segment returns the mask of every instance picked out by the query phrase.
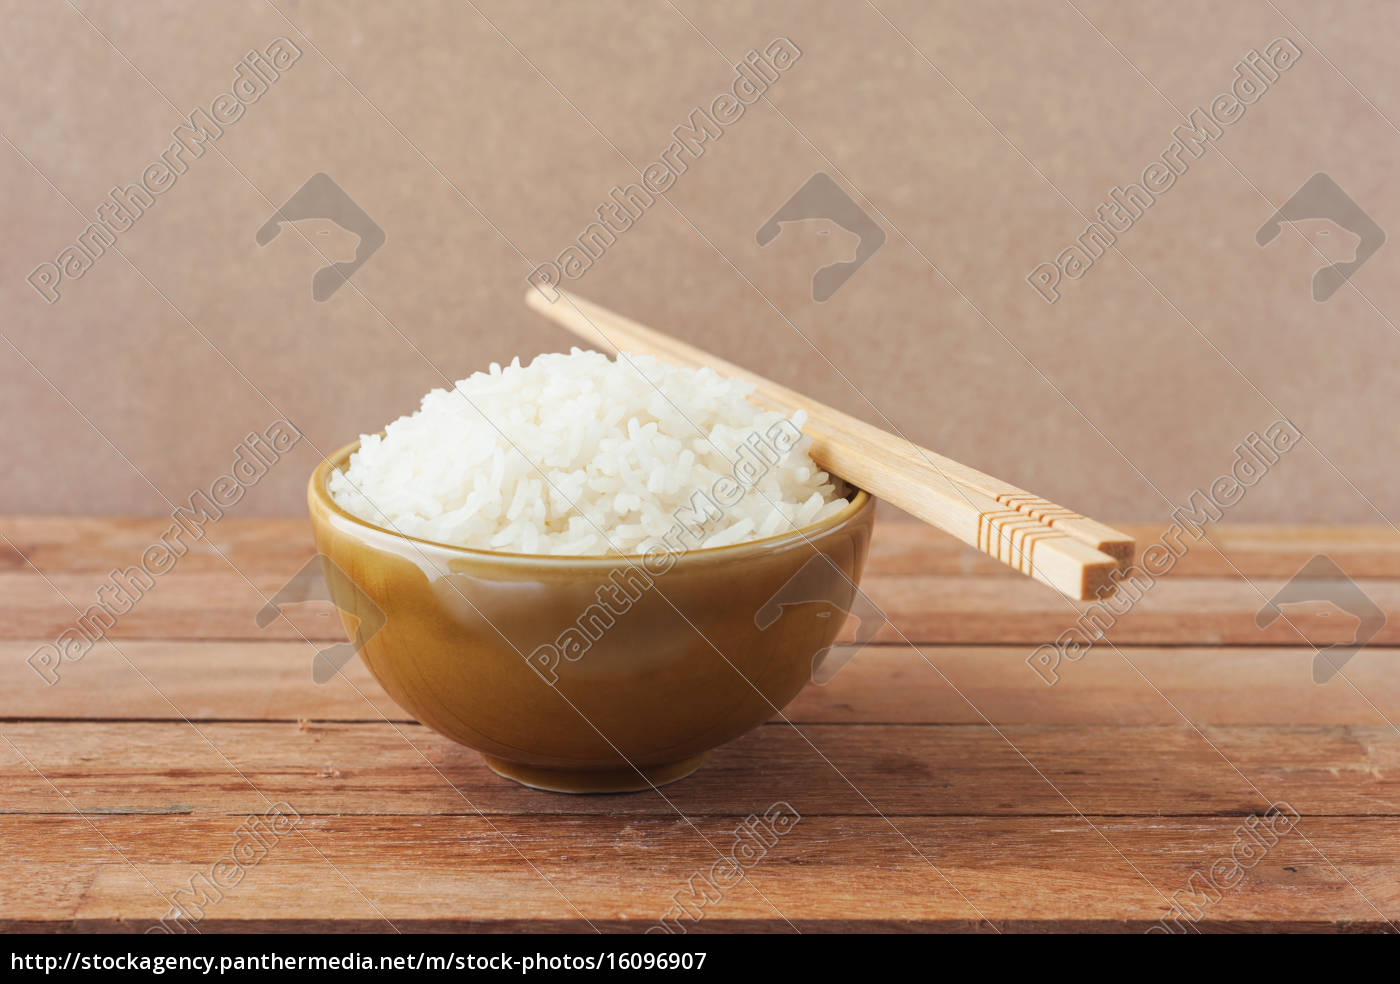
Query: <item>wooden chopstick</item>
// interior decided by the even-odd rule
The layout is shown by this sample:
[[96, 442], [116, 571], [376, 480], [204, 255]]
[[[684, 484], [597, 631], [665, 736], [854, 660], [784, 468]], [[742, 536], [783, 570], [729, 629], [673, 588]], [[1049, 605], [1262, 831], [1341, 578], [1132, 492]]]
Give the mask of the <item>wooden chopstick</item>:
[[1129, 536], [802, 395], [765, 378], [564, 291], [552, 304], [533, 288], [526, 295], [527, 305], [601, 350], [648, 354], [686, 369], [705, 367], [755, 385], [754, 400], [764, 407], [790, 414], [800, 409], [809, 415], [804, 429], [812, 438], [811, 455], [819, 467], [942, 529], [966, 543], [1075, 599], [1091, 599], [1111, 584], [1110, 573], [1131, 563], [1135, 542]]

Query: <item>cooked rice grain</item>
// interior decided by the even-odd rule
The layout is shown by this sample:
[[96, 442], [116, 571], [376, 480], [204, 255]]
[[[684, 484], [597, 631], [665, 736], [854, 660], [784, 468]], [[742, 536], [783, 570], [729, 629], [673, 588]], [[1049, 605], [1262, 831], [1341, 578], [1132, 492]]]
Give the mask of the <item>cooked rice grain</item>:
[[543, 354], [525, 367], [516, 360], [426, 394], [418, 411], [388, 424], [383, 435], [364, 435], [346, 470], [333, 472], [328, 486], [335, 501], [356, 516], [407, 535], [470, 548], [519, 553], [567, 555], [642, 554], [659, 545], [671, 550], [719, 546], [767, 537], [823, 519], [846, 506], [843, 489], [811, 461], [805, 435], [792, 444], [806, 418], [761, 410], [746, 400], [753, 386], [708, 371], [679, 369], [642, 355], [607, 356], [575, 349], [569, 354]]

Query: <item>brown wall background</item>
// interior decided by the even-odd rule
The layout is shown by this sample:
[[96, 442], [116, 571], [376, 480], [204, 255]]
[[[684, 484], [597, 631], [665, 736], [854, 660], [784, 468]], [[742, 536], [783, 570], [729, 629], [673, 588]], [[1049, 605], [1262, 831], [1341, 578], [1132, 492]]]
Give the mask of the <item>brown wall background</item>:
[[[566, 348], [569, 337], [522, 307], [525, 273], [574, 239], [602, 200], [670, 142], [672, 129], [732, 83], [734, 61], [784, 35], [804, 54], [574, 286], [583, 295], [686, 338], [876, 423], [887, 416], [916, 441], [1104, 519], [1158, 517], [1231, 467], [1237, 442], [1285, 413], [1309, 438], [1245, 496], [1232, 519], [1379, 522], [1400, 512], [1396, 442], [1400, 251], [1389, 242], [1328, 302], [1311, 300], [1312, 271], [1352, 252], [1353, 240], [1325, 221], [1298, 224], [1261, 249], [1255, 231], [1313, 172], [1326, 171], [1384, 228], [1400, 234], [1398, 7], [1377, 3], [988, 3], [442, 2], [96, 2], [3, 4], [0, 180], [3, 184], [0, 382], [1, 511], [164, 514], [228, 469], [240, 439], [285, 414], [307, 437], [236, 509], [239, 515], [299, 514], [304, 477], [323, 452], [414, 408], [424, 391], [497, 361]], [[1303, 54], [1079, 281], [1051, 307], [1024, 280], [1083, 230], [1086, 213], [1161, 154], [1181, 116], [1230, 87], [1238, 60], [1284, 36]], [[182, 117], [229, 88], [238, 59], [284, 35], [304, 54], [119, 240], [117, 246], [48, 305], [24, 279], [77, 236], [112, 186], [137, 181]], [[809, 222], [759, 249], [755, 230], [816, 170], [831, 173], [884, 227], [888, 241], [829, 302], [811, 300], [810, 274], [848, 246], [848, 236]], [[310, 297], [320, 255], [354, 241], [314, 221], [259, 248], [254, 232], [316, 171], [329, 174], [387, 233], [387, 244], [326, 303]]]

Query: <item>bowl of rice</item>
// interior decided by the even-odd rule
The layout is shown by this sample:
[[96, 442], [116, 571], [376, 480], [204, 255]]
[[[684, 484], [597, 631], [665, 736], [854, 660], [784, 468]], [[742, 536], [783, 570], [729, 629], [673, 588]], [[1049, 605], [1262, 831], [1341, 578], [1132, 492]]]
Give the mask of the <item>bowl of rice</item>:
[[874, 498], [825, 474], [811, 461], [801, 413], [789, 418], [749, 403], [749, 384], [624, 353], [616, 359], [576, 349], [484, 371], [424, 397], [419, 409], [331, 455], [312, 475], [307, 493], [311, 519], [328, 586], [362, 658], [391, 698], [425, 726], [480, 752], [494, 772], [533, 787], [560, 792], [618, 792], [652, 788], [691, 774], [710, 750], [752, 729], [780, 711], [812, 676], [814, 662], [830, 651], [856, 594], [874, 520]]

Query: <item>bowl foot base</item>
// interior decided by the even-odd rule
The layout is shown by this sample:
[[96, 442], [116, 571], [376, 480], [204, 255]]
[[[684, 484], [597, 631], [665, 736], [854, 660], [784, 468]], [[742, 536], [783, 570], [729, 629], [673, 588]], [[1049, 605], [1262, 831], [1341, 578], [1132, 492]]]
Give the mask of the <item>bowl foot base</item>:
[[577, 794], [592, 793], [614, 793], [644, 791], [682, 779], [694, 772], [704, 762], [707, 752], [680, 761], [655, 766], [627, 767], [611, 770], [588, 770], [543, 768], [508, 761], [484, 754], [483, 760], [494, 773], [532, 788], [545, 791]]

